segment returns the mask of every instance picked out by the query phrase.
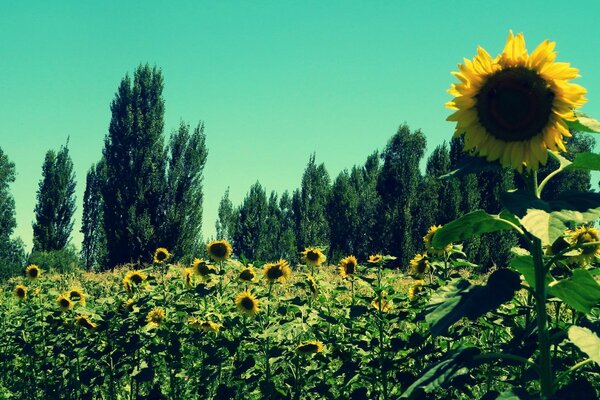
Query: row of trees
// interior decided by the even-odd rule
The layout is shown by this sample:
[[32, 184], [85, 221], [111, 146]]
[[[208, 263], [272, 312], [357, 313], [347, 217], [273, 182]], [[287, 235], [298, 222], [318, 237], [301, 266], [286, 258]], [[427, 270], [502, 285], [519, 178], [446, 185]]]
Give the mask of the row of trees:
[[[424, 250], [422, 239], [431, 225], [448, 223], [466, 213], [480, 208], [496, 214], [501, 208], [499, 195], [502, 191], [523, 185], [519, 177], [510, 170], [498, 168], [454, 179], [440, 180], [439, 177], [452, 171], [467, 157], [462, 151], [462, 142], [456, 138], [435, 148], [426, 161], [425, 173], [421, 174], [420, 165], [427, 145], [422, 131], [411, 131], [407, 125], [402, 125], [381, 153], [376, 152], [369, 156], [365, 163], [340, 172], [332, 182], [324, 164], [317, 164], [312, 154], [303, 175], [300, 187], [291, 193], [284, 191], [279, 198], [275, 192], [268, 193], [258, 181], [252, 186], [240, 206], [233, 206], [227, 189], [220, 203], [216, 225], [217, 236], [229, 240], [238, 254], [249, 259], [267, 260], [281, 257], [297, 259], [299, 251], [308, 246], [319, 246], [326, 248], [331, 261], [352, 254], [364, 260], [371, 254], [378, 252], [398, 256], [397, 265], [404, 266], [417, 253]], [[510, 248], [516, 244], [516, 237], [509, 233], [495, 233], [465, 243], [465, 250], [472, 259], [486, 268], [496, 264], [506, 263]], [[564, 190], [588, 190], [590, 186], [590, 172], [574, 171], [562, 175], [545, 189], [545, 197], [552, 198]], [[577, 134], [569, 142], [570, 158], [581, 151], [591, 151], [595, 142], [590, 136]], [[542, 177], [557, 167], [551, 160], [539, 173]]]

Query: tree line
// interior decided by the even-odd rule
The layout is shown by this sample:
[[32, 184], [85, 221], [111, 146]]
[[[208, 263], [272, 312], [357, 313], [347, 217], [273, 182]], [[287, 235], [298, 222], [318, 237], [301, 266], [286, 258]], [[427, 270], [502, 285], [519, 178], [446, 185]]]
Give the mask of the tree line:
[[[321, 246], [331, 261], [352, 254], [363, 260], [375, 252], [398, 256], [396, 266], [405, 266], [416, 253], [423, 251], [422, 238], [431, 225], [443, 224], [475, 209], [500, 211], [499, 192], [523, 184], [513, 171], [498, 168], [453, 179], [439, 180], [441, 176], [455, 169], [465, 158], [460, 139], [454, 139], [435, 148], [426, 160], [424, 174], [419, 167], [427, 149], [425, 135], [403, 123], [381, 152], [375, 151], [363, 163], [342, 171], [332, 180], [324, 164], [316, 162], [315, 154], [311, 155], [297, 189], [279, 194], [267, 191], [258, 181], [252, 185], [240, 205], [233, 205], [227, 189], [220, 202], [215, 226], [217, 238], [230, 241], [237, 256], [251, 261], [264, 261], [282, 258], [296, 261], [300, 251], [309, 246]], [[205, 143], [204, 125], [200, 123], [193, 128], [183, 121], [165, 142], [163, 84], [162, 72], [155, 67], [141, 64], [130, 78], [127, 74], [121, 81], [110, 107], [111, 119], [100, 159], [87, 172], [83, 200], [80, 261], [86, 268], [107, 269], [121, 264], [149, 262], [156, 247], [167, 247], [176, 261], [189, 262], [204, 251], [202, 235], [203, 172], [208, 153]], [[75, 176], [67, 141], [58, 151], [50, 150], [45, 155], [36, 201], [32, 252], [26, 256], [21, 239], [12, 237], [16, 224], [13, 198], [8, 187], [15, 179], [14, 165], [0, 148], [0, 261], [7, 271], [56, 253], [75, 252], [70, 244], [75, 208]], [[502, 232], [465, 242], [466, 254], [485, 268], [506, 263], [510, 248], [516, 244], [516, 237]], [[566, 190], [590, 190], [590, 172], [572, 171], [552, 180], [544, 195], [551, 198]], [[595, 142], [590, 136], [578, 134], [569, 140], [569, 159], [579, 152], [592, 150]], [[539, 173], [542, 177], [557, 166], [550, 161]]]

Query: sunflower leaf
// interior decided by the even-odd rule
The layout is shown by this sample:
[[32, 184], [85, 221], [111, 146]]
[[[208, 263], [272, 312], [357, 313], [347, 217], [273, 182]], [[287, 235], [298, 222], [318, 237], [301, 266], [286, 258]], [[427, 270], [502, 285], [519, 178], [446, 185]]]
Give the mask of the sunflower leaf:
[[600, 303], [600, 285], [588, 271], [581, 269], [575, 269], [571, 277], [555, 282], [549, 286], [549, 295], [559, 298], [571, 307], [578, 311], [585, 313], [589, 313], [594, 306]]
[[[512, 258], [509, 266], [519, 272], [523, 276], [525, 280], [531, 287], [535, 289], [535, 268], [532, 255], [518, 255]], [[545, 278], [547, 284], [552, 283], [552, 278], [548, 273]]]
[[600, 171], [600, 155], [594, 153], [585, 152], [577, 154], [574, 161], [564, 169], [566, 170], [579, 169], [596, 171]]
[[569, 129], [575, 131], [581, 132], [600, 133], [600, 121], [597, 120], [579, 111], [574, 111], [575, 115], [577, 119], [574, 121], [565, 121]]
[[482, 210], [476, 210], [457, 219], [445, 225], [437, 230], [432, 239], [432, 245], [437, 248], [442, 248], [450, 243], [464, 240], [480, 234], [494, 232], [513, 228], [509, 221], [503, 219], [496, 215], [489, 214]]
[[513, 298], [515, 291], [520, 288], [520, 275], [508, 269], [499, 269], [490, 275], [485, 286], [471, 284], [464, 279], [456, 280], [438, 290], [432, 297], [425, 309], [427, 314], [425, 318], [430, 327], [430, 331], [433, 336], [444, 335], [448, 328], [459, 320], [464, 317], [474, 320], [489, 311], [497, 309], [500, 305]]
[[600, 338], [593, 332], [587, 328], [575, 326], [571, 326], [568, 331], [569, 340], [573, 343], [583, 352], [588, 355], [591, 360], [600, 365]]

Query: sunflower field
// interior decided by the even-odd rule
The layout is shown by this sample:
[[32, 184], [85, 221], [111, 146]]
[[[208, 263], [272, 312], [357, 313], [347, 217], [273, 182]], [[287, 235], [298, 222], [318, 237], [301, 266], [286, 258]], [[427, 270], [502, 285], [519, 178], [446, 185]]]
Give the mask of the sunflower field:
[[[567, 63], [556, 62], [555, 44], [546, 40], [529, 55], [522, 35], [510, 33], [504, 51], [494, 58], [481, 48], [472, 60], [466, 59], [454, 74], [459, 82], [451, 86], [450, 121], [456, 122], [455, 136], [464, 138], [464, 150], [472, 156], [462, 167], [441, 178], [450, 179], [490, 168], [511, 168], [522, 178], [524, 188], [501, 193], [502, 210], [496, 215], [478, 209], [442, 226], [431, 226], [423, 238], [425, 253], [414, 254], [408, 265], [397, 265], [395, 256], [375, 253], [363, 260], [349, 254], [337, 260], [326, 259], [326, 249], [316, 244], [300, 252], [300, 263], [292, 265], [285, 259], [264, 261], [246, 260], [224, 239], [208, 242], [205, 255], [197, 254], [190, 264], [175, 262], [168, 248], [157, 248], [150, 264], [127, 264], [103, 273], [76, 271], [59, 274], [30, 263], [19, 276], [1, 284], [0, 300], [0, 399], [441, 399], [597, 399], [600, 386], [600, 231], [594, 225], [600, 217], [600, 193], [577, 191], [564, 192], [555, 200], [544, 200], [543, 189], [557, 175], [570, 170], [600, 171], [600, 154], [582, 153], [570, 162], [559, 153], [567, 152], [563, 139], [573, 131], [600, 132], [600, 122], [575, 110], [585, 102], [585, 88], [570, 82], [579, 72]], [[498, 265], [482, 275], [463, 249], [463, 242], [476, 236], [501, 231], [514, 232], [519, 244], [512, 248], [509, 265]], [[551, 158], [559, 167], [539, 182], [537, 172]]]

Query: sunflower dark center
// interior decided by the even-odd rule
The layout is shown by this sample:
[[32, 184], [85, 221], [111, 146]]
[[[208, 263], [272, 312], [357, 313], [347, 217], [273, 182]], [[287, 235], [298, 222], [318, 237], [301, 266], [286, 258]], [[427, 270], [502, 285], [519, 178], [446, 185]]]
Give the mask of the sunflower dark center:
[[476, 109], [480, 123], [491, 135], [498, 139], [506, 142], [523, 141], [528, 140], [540, 133], [548, 123], [551, 114], [554, 94], [548, 86], [547, 82], [534, 71], [524, 67], [515, 67], [502, 70], [490, 76], [480, 90], [477, 96]]
[[346, 273], [348, 274], [352, 274], [356, 271], [355, 270], [356, 265], [352, 262], [350, 262], [346, 264]]
[[307, 252], [307, 259], [311, 261], [317, 261], [319, 258], [319, 254], [316, 252], [311, 250]]
[[240, 279], [247, 281], [254, 279], [254, 274], [249, 270], [245, 270], [240, 273]]
[[69, 307], [70, 303], [68, 299], [67, 299], [64, 298], [60, 300], [60, 303], [61, 307], [65, 308]]
[[277, 266], [272, 266], [267, 272], [267, 274], [268, 278], [272, 280], [277, 279], [283, 276], [283, 270]]
[[159, 251], [156, 256], [157, 260], [159, 261], [163, 261], [167, 258], [167, 254], [163, 251]]
[[251, 298], [247, 297], [243, 297], [241, 301], [241, 305], [244, 309], [248, 310], [252, 310], [254, 307], [254, 302]]
[[20, 288], [18, 288], [17, 291], [17, 296], [21, 298], [25, 296], [25, 293], [24, 289]]
[[139, 285], [142, 281], [143, 280], [141, 276], [137, 274], [133, 274], [130, 279], [134, 284]]
[[32, 268], [29, 272], [30, 277], [35, 278], [38, 276], [38, 272], [39, 272], [36, 268]]
[[210, 252], [211, 252], [215, 257], [222, 258], [226, 256], [227, 252], [227, 248], [225, 244], [221, 243], [216, 243], [211, 246]]

